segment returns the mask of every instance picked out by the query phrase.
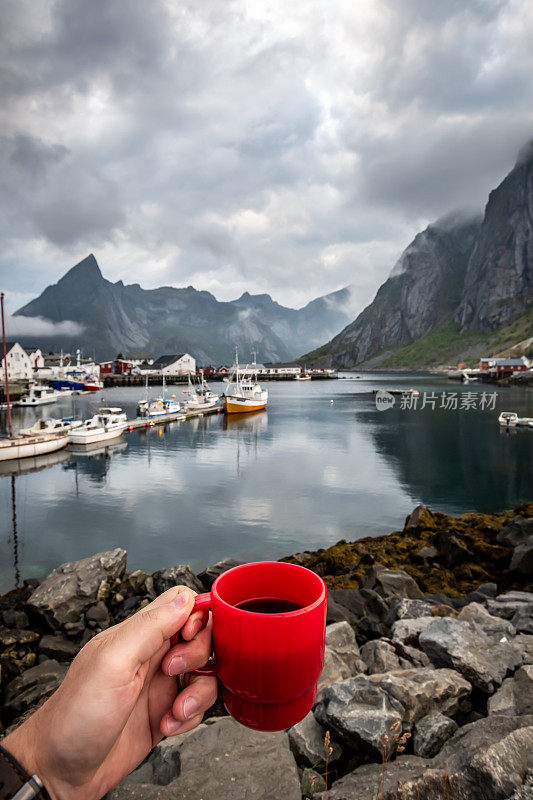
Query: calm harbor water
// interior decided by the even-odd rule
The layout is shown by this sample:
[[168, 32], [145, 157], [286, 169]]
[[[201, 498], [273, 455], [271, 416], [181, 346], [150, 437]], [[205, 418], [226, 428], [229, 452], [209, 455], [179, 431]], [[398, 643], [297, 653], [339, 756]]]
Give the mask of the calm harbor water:
[[[353, 374], [339, 381], [268, 383], [270, 398], [267, 412], [236, 418], [211, 416], [128, 433], [118, 441], [89, 454], [64, 451], [33, 464], [21, 462], [0, 474], [0, 540], [2, 548], [0, 590], [10, 589], [17, 579], [43, 575], [59, 564], [118, 546], [127, 548], [129, 568], [154, 569], [185, 562], [198, 569], [227, 556], [245, 559], [277, 558], [304, 549], [326, 547], [342, 538], [351, 540], [400, 528], [406, 516], [419, 501], [444, 512], [501, 510], [533, 498], [533, 429], [501, 431], [496, 418], [502, 409], [533, 417], [533, 390], [457, 384], [434, 376], [363, 375], [359, 380]], [[54, 406], [13, 411], [14, 426], [23, 427], [42, 417], [72, 415], [90, 416], [102, 402], [102, 395], [66, 398]], [[417, 410], [401, 409], [399, 396], [393, 409], [377, 411], [372, 388], [404, 388], [412, 386], [421, 391]], [[142, 389], [107, 389], [104, 404], [120, 405], [133, 417]], [[439, 408], [443, 392], [473, 393], [478, 409], [450, 410]], [[482, 392], [497, 392], [495, 410], [479, 410]], [[435, 392], [436, 402], [421, 409], [424, 393]]]

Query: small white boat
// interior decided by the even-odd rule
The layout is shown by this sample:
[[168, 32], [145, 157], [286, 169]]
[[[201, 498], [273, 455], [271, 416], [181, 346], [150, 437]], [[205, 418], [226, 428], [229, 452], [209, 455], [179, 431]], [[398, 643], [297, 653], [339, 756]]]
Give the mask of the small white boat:
[[68, 444], [69, 438], [69, 434], [65, 433], [60, 435], [46, 434], [31, 436], [22, 436], [12, 437], [5, 439], [0, 439], [0, 461], [25, 458], [32, 458], [54, 452], [63, 448]]
[[188, 396], [185, 405], [187, 411], [203, 410], [214, 407], [220, 398], [210, 390], [204, 379], [203, 370], [200, 371], [201, 379], [200, 384], [197, 388], [191, 383], [190, 374], [188, 380], [188, 387], [189, 385]]
[[508, 427], [512, 427], [516, 426], [519, 422], [518, 416], [516, 412], [512, 412], [502, 411], [499, 416], [498, 419], [500, 425]]
[[295, 375], [295, 380], [300, 381], [310, 381], [311, 379], [311, 375], [305, 372], [298, 375]]
[[21, 398], [18, 402], [13, 404], [21, 407], [31, 407], [54, 403], [62, 396], [61, 392], [49, 386], [30, 384], [29, 393]]
[[83, 422], [81, 426], [69, 432], [68, 437], [69, 444], [91, 444], [95, 442], [105, 441], [119, 436], [123, 433], [127, 426], [127, 415], [118, 407], [99, 408], [99, 413], [95, 415], [90, 419]]
[[148, 396], [148, 376], [146, 379], [146, 394], [145, 399], [138, 402], [137, 408], [139, 416], [143, 417], [150, 418], [181, 412], [181, 406], [173, 394], [170, 399], [166, 397], [166, 388], [165, 379], [163, 375], [163, 391], [160, 397], [150, 400]]
[[236, 348], [236, 360], [232, 378], [225, 388], [224, 395], [224, 406], [227, 414], [238, 413], [245, 413], [262, 410], [266, 407], [268, 400], [268, 390], [262, 390], [255, 377], [241, 378], [239, 373], [238, 362], [238, 352]]
[[38, 420], [32, 427], [19, 430], [19, 436], [31, 436], [43, 433], [55, 433], [53, 434], [67, 433], [71, 430], [81, 426], [83, 421], [71, 418]]

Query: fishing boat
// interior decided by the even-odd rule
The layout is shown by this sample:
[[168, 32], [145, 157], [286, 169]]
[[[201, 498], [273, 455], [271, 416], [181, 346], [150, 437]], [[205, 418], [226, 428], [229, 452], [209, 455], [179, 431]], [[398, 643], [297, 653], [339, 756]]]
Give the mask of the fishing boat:
[[188, 381], [189, 388], [187, 400], [185, 404], [187, 411], [203, 410], [214, 407], [220, 398], [210, 390], [209, 386], [205, 383], [203, 370], [200, 370], [200, 384], [197, 388], [192, 382], [189, 374]]
[[295, 380], [300, 381], [309, 381], [311, 380], [311, 376], [308, 372], [304, 372], [297, 375], [295, 375]]
[[32, 436], [47, 433], [53, 433], [57, 434], [64, 433], [81, 426], [83, 421], [68, 417], [70, 418], [38, 420], [33, 426], [24, 429], [20, 429], [18, 433], [21, 436]]
[[83, 381], [84, 390], [89, 391], [99, 391], [103, 389], [103, 382], [98, 378], [94, 375], [88, 375]]
[[150, 400], [148, 394], [148, 375], [146, 378], [146, 392], [145, 399], [138, 402], [137, 408], [139, 416], [149, 418], [167, 415], [181, 412], [181, 405], [173, 394], [170, 399], [166, 397], [166, 389], [165, 378], [163, 375], [163, 391], [160, 397]]
[[61, 392], [49, 386], [34, 384], [30, 384], [29, 393], [13, 404], [22, 407], [31, 407], [44, 405], [54, 403], [62, 396]]
[[257, 376], [252, 374], [250, 377], [241, 377], [239, 370], [238, 357], [238, 351], [236, 347], [236, 359], [234, 369], [231, 377], [225, 388], [223, 397], [225, 410], [227, 414], [238, 413], [244, 413], [261, 410], [267, 407], [268, 396], [268, 390], [262, 390], [260, 385], [257, 382]]
[[68, 444], [68, 437], [67, 433], [59, 434], [44, 434], [26, 437], [20, 436], [13, 436], [11, 420], [11, 408], [9, 392], [9, 379], [7, 363], [4, 311], [4, 292], [0, 296], [2, 331], [3, 355], [5, 374], [5, 390], [7, 410], [7, 423], [8, 437], [0, 440], [0, 462], [30, 457], [35, 457], [60, 450]]
[[68, 435], [68, 441], [72, 444], [91, 444], [95, 442], [105, 441], [119, 436], [123, 433], [127, 426], [127, 416], [119, 407], [107, 407], [99, 409], [99, 413], [82, 423], [82, 425], [70, 431]]

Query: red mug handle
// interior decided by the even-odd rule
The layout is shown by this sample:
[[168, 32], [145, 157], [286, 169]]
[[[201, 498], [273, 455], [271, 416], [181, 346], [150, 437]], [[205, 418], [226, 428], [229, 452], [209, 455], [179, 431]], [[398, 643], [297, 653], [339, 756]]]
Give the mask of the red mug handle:
[[[193, 612], [208, 609], [211, 607], [212, 598], [210, 593], [202, 593], [195, 596]], [[214, 659], [210, 659], [208, 663], [211, 666], [205, 666], [201, 668], [193, 670], [188, 674], [194, 675], [211, 676], [216, 677], [216, 669]], [[173, 646], [179, 642], [179, 632], [170, 637], [171, 646]]]

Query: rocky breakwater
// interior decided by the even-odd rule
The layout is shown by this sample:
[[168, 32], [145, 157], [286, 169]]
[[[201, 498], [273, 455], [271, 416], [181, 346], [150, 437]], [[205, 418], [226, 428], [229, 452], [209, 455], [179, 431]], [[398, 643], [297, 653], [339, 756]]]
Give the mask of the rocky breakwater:
[[[414, 799], [499, 800], [532, 798], [533, 784], [533, 602], [530, 562], [533, 510], [532, 504], [500, 515], [466, 515], [456, 520], [420, 507], [408, 519], [402, 532], [291, 557], [322, 574], [329, 587], [325, 662], [313, 711], [292, 729], [274, 734], [253, 733], [226, 716], [211, 716], [196, 731], [161, 742], [140, 767], [112, 792], [112, 800], [255, 798], [294, 800], [303, 797], [333, 800]], [[34, 580], [0, 598], [1, 694], [3, 727], [13, 726], [58, 687], [75, 653], [93, 634], [129, 616], [169, 586], [180, 583], [199, 591], [208, 591], [217, 575], [237, 562], [228, 559], [195, 576], [188, 566], [180, 565], [151, 574], [126, 570], [126, 553], [118, 549], [59, 567], [39, 584]]]

